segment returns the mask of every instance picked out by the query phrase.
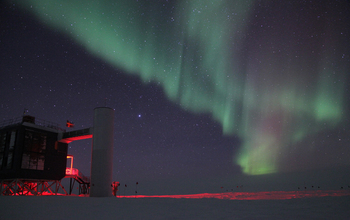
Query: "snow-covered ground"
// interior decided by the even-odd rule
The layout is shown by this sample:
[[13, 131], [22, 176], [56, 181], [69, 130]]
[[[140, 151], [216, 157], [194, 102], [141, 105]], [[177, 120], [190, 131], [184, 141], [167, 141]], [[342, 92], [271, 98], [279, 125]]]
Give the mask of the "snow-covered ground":
[[208, 198], [199, 199], [177, 198], [117, 198], [113, 197], [105, 198], [95, 198], [71, 196], [0, 196], [0, 219], [284, 219], [350, 219], [350, 196], [346, 195], [342, 196], [331, 196], [293, 199], [271, 200], [236, 200]]

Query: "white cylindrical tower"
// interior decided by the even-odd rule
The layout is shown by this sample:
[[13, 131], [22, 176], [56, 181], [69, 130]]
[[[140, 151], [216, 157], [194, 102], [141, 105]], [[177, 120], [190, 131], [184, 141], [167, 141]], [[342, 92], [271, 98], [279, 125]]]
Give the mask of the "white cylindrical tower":
[[110, 108], [106, 107], [100, 107], [94, 109], [93, 131], [91, 168], [90, 195], [90, 197], [107, 197], [112, 196], [112, 189], [111, 187], [113, 175], [113, 144], [114, 110]]

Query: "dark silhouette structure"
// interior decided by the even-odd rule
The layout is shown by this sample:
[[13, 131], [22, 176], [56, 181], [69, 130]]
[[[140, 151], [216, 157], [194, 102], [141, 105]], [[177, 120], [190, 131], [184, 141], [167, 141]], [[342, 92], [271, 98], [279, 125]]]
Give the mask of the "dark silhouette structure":
[[12, 124], [5, 126], [0, 129], [0, 179], [14, 179], [18, 178], [27, 179], [36, 179], [59, 180], [65, 177], [67, 155], [67, 151], [68, 143], [58, 142], [59, 134], [65, 131], [53, 123], [45, 122], [35, 123], [35, 118], [31, 116], [23, 116], [22, 121], [16, 121]]
[[68, 194], [60, 182], [64, 177], [73, 179], [83, 186], [82, 193], [88, 193], [89, 182], [89, 178], [84, 177], [77, 169], [66, 168], [68, 143], [72, 141], [92, 137], [90, 129], [81, 130], [73, 132], [67, 132], [54, 123], [43, 120], [39, 120], [32, 116], [25, 115], [16, 119], [5, 121], [0, 125], [0, 195], [32, 195], [57, 194], [59, 189], [63, 190], [64, 194]]

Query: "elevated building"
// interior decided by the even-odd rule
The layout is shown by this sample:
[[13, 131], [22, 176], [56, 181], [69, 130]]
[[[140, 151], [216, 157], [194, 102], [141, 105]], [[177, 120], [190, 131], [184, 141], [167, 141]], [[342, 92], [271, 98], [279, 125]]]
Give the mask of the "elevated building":
[[[6, 121], [0, 124], [0, 195], [32, 195], [57, 194], [60, 188], [64, 194], [68, 194], [61, 184], [62, 178], [71, 178], [71, 188], [73, 187], [72, 180], [77, 181], [80, 188], [85, 189], [78, 192], [86, 194], [89, 193], [89, 189], [90, 179], [81, 174], [77, 169], [66, 168], [67, 160], [68, 143], [75, 140], [90, 138], [92, 137], [92, 130], [91, 128], [67, 132], [54, 123], [43, 120], [39, 120], [32, 116], [24, 115], [25, 116], [12, 120]], [[72, 189], [68, 192], [71, 193]]]
[[[112, 184], [113, 152], [113, 142], [114, 110], [107, 107], [94, 108], [94, 124], [92, 128], [78, 130], [67, 132], [61, 128], [57, 124], [42, 120], [37, 120], [34, 116], [24, 115], [23, 117], [3, 122], [0, 126], [0, 195], [41, 195], [46, 193], [51, 194], [57, 194], [60, 187], [66, 195], [67, 193], [61, 183], [62, 178], [70, 178], [70, 195], [75, 182], [79, 182], [79, 192], [85, 194], [89, 194], [91, 188], [90, 196], [95, 197], [103, 197], [112, 196], [112, 187], [117, 184]], [[80, 171], [72, 167], [66, 169], [67, 159], [67, 155], [71, 160], [72, 165], [73, 157], [67, 154], [69, 142], [93, 137], [91, 169], [91, 187], [90, 184], [90, 178], [85, 177]], [[70, 128], [73, 124], [68, 121]]]
[[58, 141], [59, 135], [65, 131], [55, 124], [44, 121], [36, 122], [34, 117], [30, 116], [23, 116], [21, 120], [16, 119], [12, 124], [4, 125], [0, 130], [0, 179], [35, 179], [56, 180], [60, 180], [65, 177], [66, 170], [67, 152], [68, 144]]

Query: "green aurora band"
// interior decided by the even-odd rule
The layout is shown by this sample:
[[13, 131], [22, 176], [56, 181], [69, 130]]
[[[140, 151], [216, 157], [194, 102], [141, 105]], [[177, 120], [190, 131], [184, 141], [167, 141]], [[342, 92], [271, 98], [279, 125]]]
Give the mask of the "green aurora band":
[[[283, 9], [283, 3], [274, 3], [279, 10], [270, 9], [269, 14], [274, 14], [273, 18], [268, 18], [262, 24], [258, 19], [265, 13], [266, 7], [261, 7], [261, 13], [255, 10], [257, 6], [255, 1], [240, 1], [226, 0], [218, 1], [200, 0], [147, 3], [143, 1], [129, 1], [63, 0], [59, 1], [47, 0], [17, 0], [21, 7], [33, 13], [44, 23], [76, 40], [92, 54], [107, 61], [125, 72], [138, 75], [146, 83], [156, 83], [162, 86], [167, 97], [185, 109], [197, 113], [211, 114], [213, 119], [221, 123], [224, 135], [236, 135], [242, 139], [242, 147], [232, 160], [242, 167], [244, 173], [254, 175], [278, 172], [280, 165], [292, 147], [309, 135], [328, 129], [335, 129], [343, 119], [346, 104], [344, 100], [347, 65], [339, 62], [346, 53], [341, 45], [347, 40], [334, 34], [337, 28], [327, 23], [327, 18], [311, 20], [315, 28], [308, 28], [307, 24], [298, 23], [296, 16]], [[305, 14], [303, 19], [310, 19]], [[303, 7], [297, 4], [292, 7]], [[312, 34], [315, 40], [310, 41]]]

